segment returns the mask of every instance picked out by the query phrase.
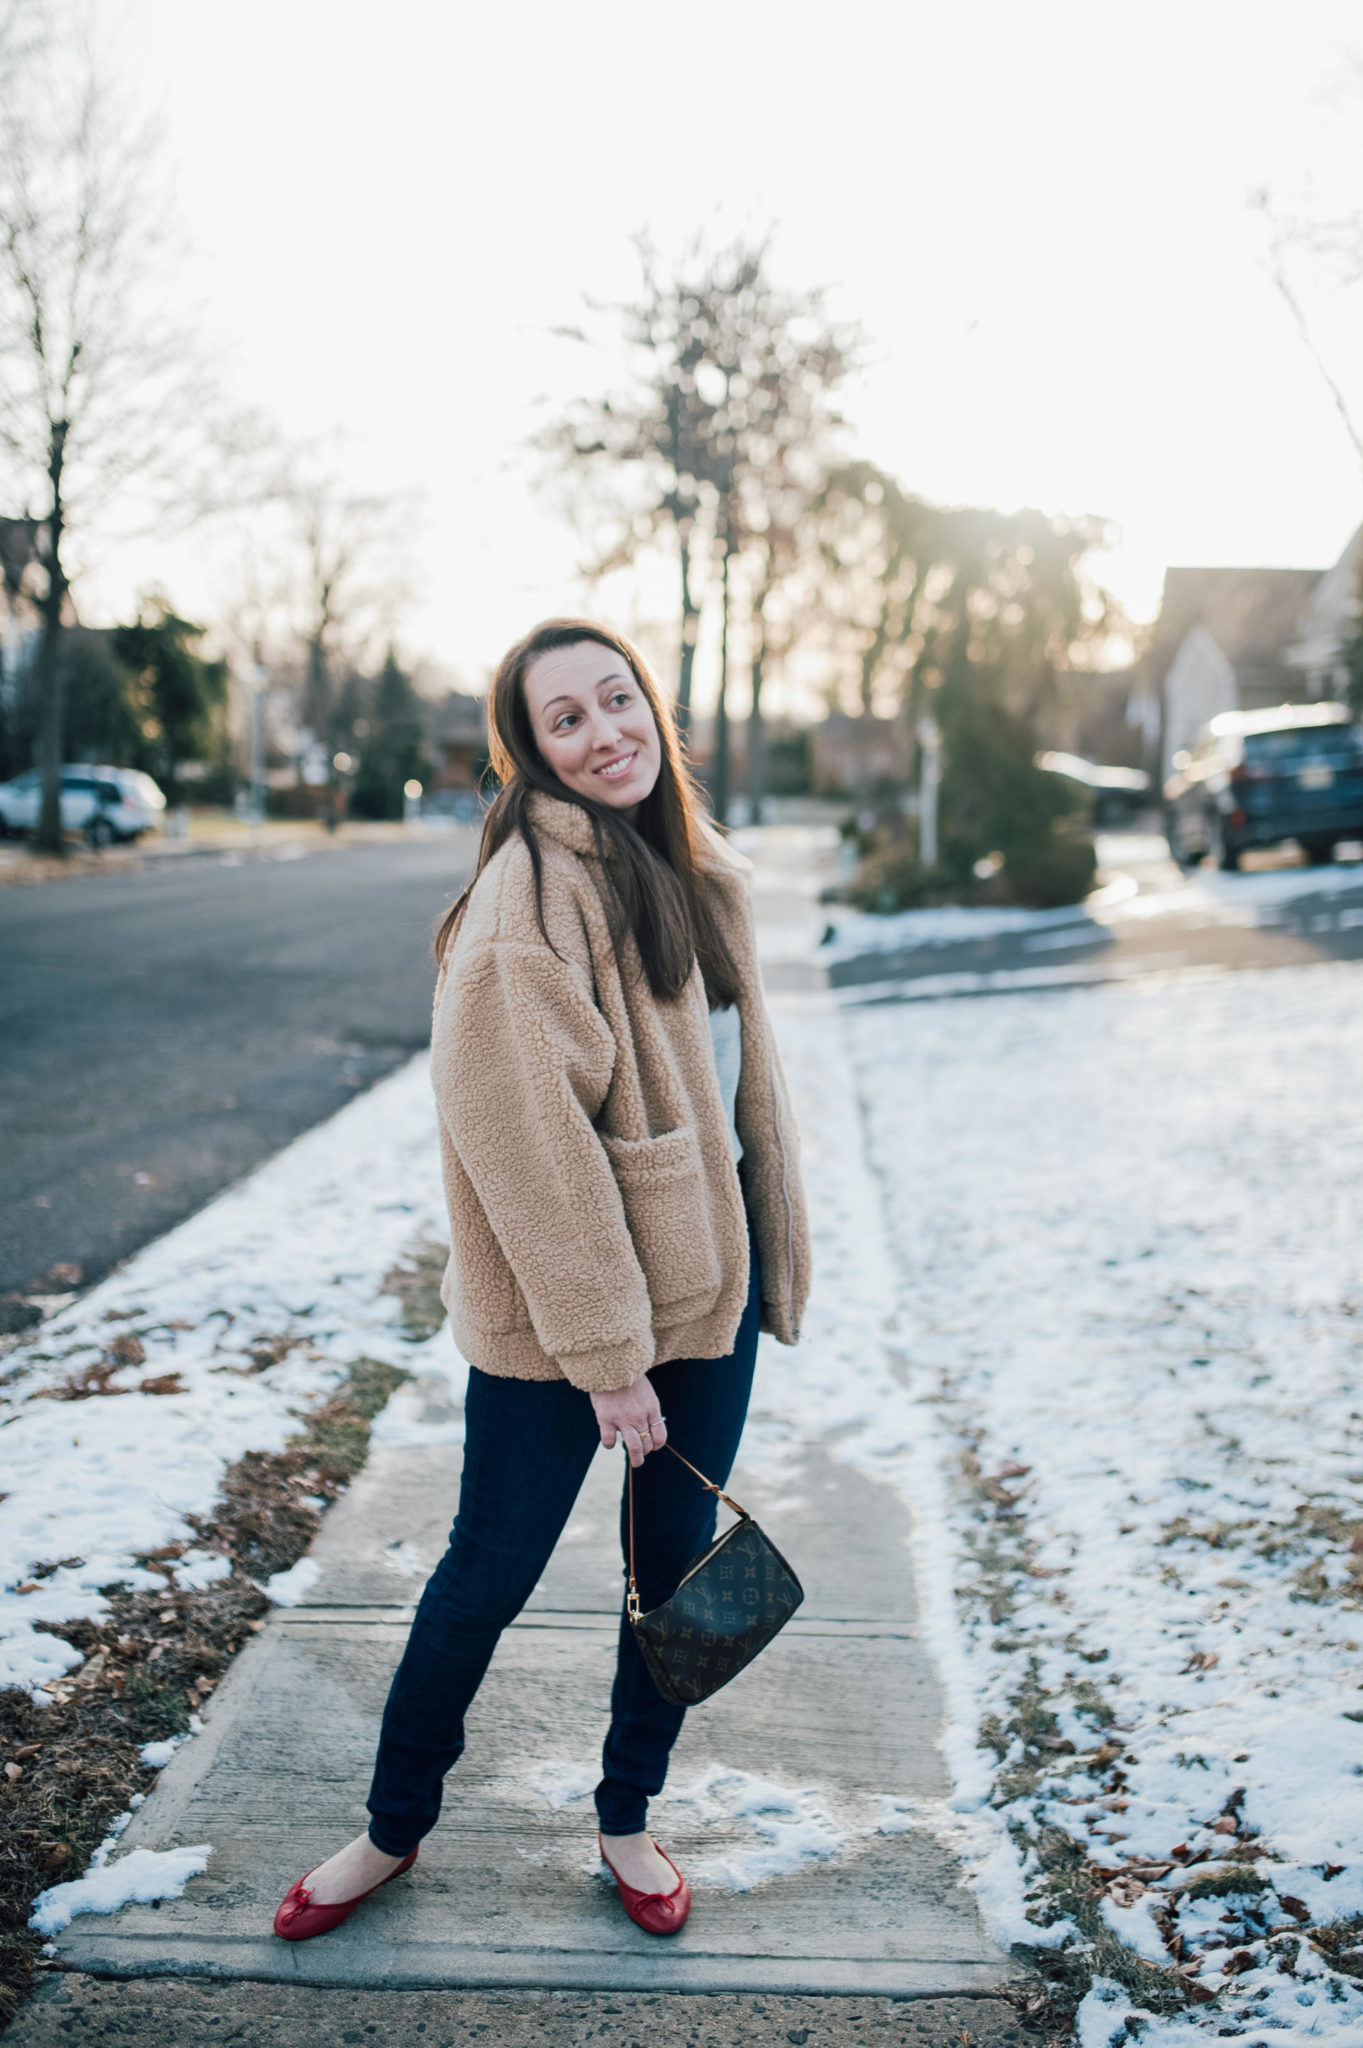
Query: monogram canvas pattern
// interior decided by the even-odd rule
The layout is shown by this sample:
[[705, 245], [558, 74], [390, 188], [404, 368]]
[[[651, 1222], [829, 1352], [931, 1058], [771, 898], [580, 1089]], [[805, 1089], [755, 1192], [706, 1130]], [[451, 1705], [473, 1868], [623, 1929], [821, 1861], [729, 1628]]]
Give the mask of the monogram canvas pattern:
[[640, 1616], [633, 1626], [646, 1664], [662, 1696], [674, 1704], [689, 1706], [701, 1702], [739, 1674], [777, 1634], [803, 1601], [803, 1590], [793, 1570], [752, 1519], [745, 1517], [697, 1561], [670, 1600]]

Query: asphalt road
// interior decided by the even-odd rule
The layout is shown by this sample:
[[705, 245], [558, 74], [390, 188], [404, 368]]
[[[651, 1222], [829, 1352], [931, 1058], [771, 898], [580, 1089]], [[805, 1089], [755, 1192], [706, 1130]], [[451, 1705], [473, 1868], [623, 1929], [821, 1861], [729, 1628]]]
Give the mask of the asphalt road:
[[[139, 870], [0, 890], [0, 1295], [62, 1290], [49, 1276], [54, 1265], [77, 1264], [87, 1284], [427, 1043], [434, 969], [430, 940], [439, 915], [466, 879], [476, 852], [476, 833], [464, 827], [441, 839], [321, 851], [294, 858], [197, 858], [151, 863]], [[0, 1303], [0, 1320], [27, 1313], [13, 1300]]]

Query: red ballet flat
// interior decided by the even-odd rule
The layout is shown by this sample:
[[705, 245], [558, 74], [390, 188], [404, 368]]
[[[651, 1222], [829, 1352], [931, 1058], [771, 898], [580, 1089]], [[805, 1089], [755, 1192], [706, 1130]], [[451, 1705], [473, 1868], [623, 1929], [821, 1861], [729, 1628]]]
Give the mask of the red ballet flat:
[[659, 1847], [658, 1851], [677, 1877], [676, 1887], [668, 1893], [646, 1893], [629, 1886], [612, 1866], [599, 1834], [598, 1839], [601, 1857], [615, 1879], [622, 1905], [633, 1922], [648, 1933], [663, 1936], [678, 1933], [686, 1923], [691, 1907], [690, 1887], [668, 1855]]
[[305, 1883], [312, 1870], [306, 1873], [290, 1887], [276, 1913], [273, 1924], [274, 1933], [285, 1940], [302, 1941], [327, 1933], [344, 1922], [358, 1906], [386, 1884], [409, 1870], [417, 1859], [418, 1850], [413, 1849], [387, 1877], [354, 1898], [337, 1903], [313, 1904]]

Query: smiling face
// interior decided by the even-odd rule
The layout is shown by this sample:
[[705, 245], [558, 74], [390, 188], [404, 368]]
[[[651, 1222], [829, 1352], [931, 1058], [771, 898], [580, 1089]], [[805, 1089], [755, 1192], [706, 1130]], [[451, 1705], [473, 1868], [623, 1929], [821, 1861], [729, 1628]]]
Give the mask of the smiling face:
[[631, 815], [656, 784], [661, 766], [661, 741], [650, 705], [624, 656], [600, 643], [585, 640], [541, 653], [526, 670], [523, 688], [534, 737], [544, 763], [570, 790]]

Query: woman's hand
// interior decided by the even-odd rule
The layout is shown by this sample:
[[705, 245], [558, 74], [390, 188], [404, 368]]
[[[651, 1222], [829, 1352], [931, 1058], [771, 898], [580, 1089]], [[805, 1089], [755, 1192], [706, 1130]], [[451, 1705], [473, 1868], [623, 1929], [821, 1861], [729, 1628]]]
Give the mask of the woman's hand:
[[631, 1466], [640, 1467], [646, 1455], [666, 1443], [667, 1433], [656, 1392], [646, 1374], [630, 1388], [592, 1394], [590, 1398], [599, 1424], [602, 1443], [608, 1449], [614, 1448], [618, 1438], [624, 1443]]

